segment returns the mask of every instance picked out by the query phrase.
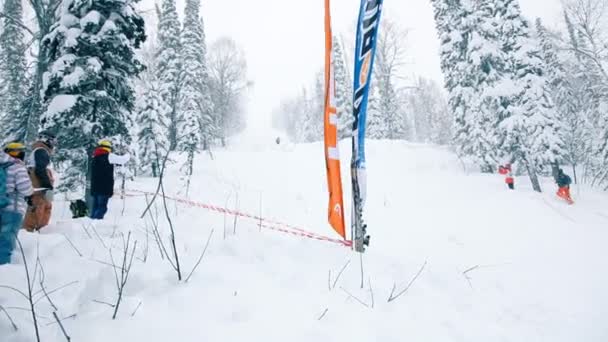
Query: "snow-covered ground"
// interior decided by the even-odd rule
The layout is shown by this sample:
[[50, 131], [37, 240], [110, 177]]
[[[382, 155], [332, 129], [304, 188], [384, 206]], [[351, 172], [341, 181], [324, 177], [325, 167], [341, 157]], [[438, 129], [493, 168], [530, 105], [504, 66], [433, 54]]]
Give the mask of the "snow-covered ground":
[[[49, 294], [60, 318], [72, 316], [62, 322], [73, 341], [384, 341], [608, 341], [608, 260], [605, 247], [608, 241], [608, 195], [584, 189], [572, 189], [576, 204], [570, 207], [555, 197], [555, 186], [546, 180], [543, 194], [533, 193], [526, 178], [517, 179], [517, 191], [508, 191], [499, 176], [466, 173], [457, 159], [443, 148], [397, 142], [370, 142], [368, 149], [368, 195], [366, 214], [372, 244], [363, 258], [363, 289], [359, 255], [340, 245], [259, 228], [255, 220], [238, 217], [235, 235], [232, 216], [168, 201], [170, 211], [175, 224], [180, 261], [186, 276], [197, 261], [212, 229], [213, 234], [201, 265], [187, 283], [178, 281], [170, 265], [161, 257], [148, 220], [138, 219], [146, 205], [144, 197], [113, 198], [107, 220], [93, 223], [86, 219], [72, 220], [65, 202], [57, 201], [53, 224], [38, 234], [20, 233], [31, 272], [38, 254], [43, 265], [47, 292], [77, 280], [76, 284]], [[236, 139], [230, 149], [199, 156], [188, 197], [177, 163], [171, 167], [166, 180], [167, 192], [176, 197], [226, 207], [240, 211], [287, 223], [335, 238], [326, 221], [326, 197], [323, 152], [320, 144], [294, 145], [289, 143], [275, 144], [275, 137], [252, 137]], [[35, 341], [33, 330], [25, 299], [11, 290], [0, 288], [0, 304], [8, 310], [19, 330], [15, 333], [4, 313], [0, 312], [0, 341], [7, 342]], [[130, 231], [138, 242], [134, 261], [116, 321], [111, 319], [117, 294], [109, 248], [116, 263], [121, 263], [122, 236]], [[65, 341], [46, 297], [37, 303], [42, 341]], [[12, 265], [0, 267], [0, 284], [27, 291], [22, 257], [16, 256]], [[155, 180], [139, 179], [126, 185], [131, 190], [154, 190]], [[405, 288], [425, 264], [424, 268], [402, 297], [387, 303], [394, 286], [396, 294]], [[160, 218], [163, 240], [168, 241], [162, 205], [151, 211]], [[336, 280], [337, 273], [348, 263], [342, 275]], [[41, 287], [37, 279], [34, 292]]]

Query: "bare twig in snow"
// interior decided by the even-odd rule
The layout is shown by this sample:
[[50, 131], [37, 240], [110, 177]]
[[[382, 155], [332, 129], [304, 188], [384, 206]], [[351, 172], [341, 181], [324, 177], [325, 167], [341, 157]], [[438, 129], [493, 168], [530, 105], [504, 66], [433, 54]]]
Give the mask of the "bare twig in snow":
[[318, 319], [319, 321], [322, 320], [327, 313], [328, 312], [328, 308], [326, 308], [323, 312]]
[[102, 301], [96, 300], [92, 300], [92, 302], [109, 306], [113, 308], [116, 306], [113, 304]]
[[134, 316], [140, 307], [142, 303], [142, 301], [140, 301], [134, 311], [132, 312], [131, 317], [135, 317]]
[[63, 325], [57, 315], [56, 312], [53, 312], [53, 315], [58, 325], [59, 325], [62, 332], [67, 341], [70, 342], [71, 340], [70, 336], [67, 333]]
[[350, 260], [348, 260], [342, 268], [335, 279], [331, 288], [335, 288], [341, 276], [347, 267], [350, 263]]
[[91, 234], [88, 231], [85, 224], [81, 224], [81, 227], [82, 229], [86, 234], [89, 238], [90, 239], [92, 239], [93, 238]]
[[331, 269], [329, 269], [328, 272], [328, 290], [330, 291], [332, 290], [331, 279]]
[[374, 308], [375, 305], [374, 294], [371, 281], [371, 276], [368, 280], [369, 286], [370, 295], [371, 299], [371, 308]]
[[80, 257], [83, 257], [83, 255], [77, 248], [74, 244], [68, 237], [66, 234], [62, 234], [67, 241], [68, 241], [71, 246], [77, 253]]
[[197, 262], [186, 279], [185, 282], [188, 282], [191, 277], [202, 261], [207, 249], [214, 231], [214, 229], [212, 229], [210, 233], [204, 248]]
[[104, 241], [98, 233], [96, 229], [92, 223], [90, 226], [90, 227], [93, 231], [95, 234], [97, 238], [105, 249], [108, 249]]
[[30, 305], [30, 309], [32, 314], [34, 329], [35, 329], [36, 341], [40, 342], [40, 335], [37, 316], [36, 314], [34, 301], [33, 298], [33, 284], [30, 275], [26, 256], [21, 242], [18, 236], [16, 239], [18, 243], [21, 255], [23, 259], [28, 289], [28, 294], [27, 298]]
[[363, 259], [363, 253], [359, 253], [360, 259], [360, 269], [361, 277], [360, 288], [363, 289], [364, 287], [364, 276]]
[[[46, 294], [49, 295], [59, 291], [68, 287], [76, 284], [80, 282], [78, 281], [73, 281], [71, 282], [66, 284], [47, 292]], [[45, 297], [44, 293], [43, 295], [39, 297], [35, 300], [34, 304], [37, 304], [41, 299], [45, 298]], [[44, 291], [40, 290], [33, 294], [36, 296], [43, 292]]]
[[388, 302], [392, 302], [398, 298], [406, 292], [407, 292], [412, 285], [420, 275], [425, 268], [427, 264], [426, 260], [415, 276], [408, 284], [404, 289], [395, 295], [396, 285], [395, 283], [394, 285], [390, 295], [388, 299]]
[[0, 309], [6, 316], [10, 322], [12, 327], [14, 331], [18, 331], [18, 327], [17, 326], [14, 322], [12, 318], [6, 310], [2, 305], [0, 305]]
[[132, 249], [131, 246], [131, 232], [129, 232], [126, 241], [123, 240], [124, 247], [121, 271], [120, 278], [119, 278], [114, 267], [116, 277], [117, 285], [117, 290], [118, 294], [116, 302], [112, 319], [116, 319], [117, 314], [123, 297], [124, 289], [126, 286], [130, 273], [133, 262], [134, 255], [137, 248], [137, 241], [134, 241]]
[[346, 293], [349, 297], [354, 299], [362, 305], [368, 308], [370, 308], [370, 306], [352, 294], [342, 287], [339, 288]]
[[[62, 322], [68, 319], [76, 318], [77, 316], [77, 314], [76, 313], [71, 315], [60, 319], [59, 322]], [[50, 326], [59, 323], [56, 321], [53, 322], [50, 322], [45, 325]]]
[[462, 272], [462, 273], [464, 277], [467, 281], [470, 287], [473, 288], [472, 284], [471, 279], [468, 274], [468, 273], [473, 271], [474, 270], [478, 269], [480, 266], [478, 265], [476, 265], [472, 267]]
[[233, 222], [233, 235], [236, 235], [237, 221], [238, 216], [236, 212], [239, 210], [239, 194], [240, 193], [236, 192], [235, 206], [235, 210]]

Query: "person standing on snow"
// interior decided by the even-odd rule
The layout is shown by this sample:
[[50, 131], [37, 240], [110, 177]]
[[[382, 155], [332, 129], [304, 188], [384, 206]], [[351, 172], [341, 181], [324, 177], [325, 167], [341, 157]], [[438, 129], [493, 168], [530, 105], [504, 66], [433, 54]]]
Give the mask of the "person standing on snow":
[[563, 172], [563, 169], [559, 168], [556, 178], [556, 182], [558, 186], [557, 196], [564, 199], [570, 204], [574, 203], [572, 199], [570, 194], [570, 190], [571, 178]]
[[512, 175], [512, 168], [511, 163], [505, 163], [505, 165], [500, 165], [499, 168], [499, 172], [500, 174], [505, 176], [505, 182], [507, 185], [509, 189], [514, 190], [514, 178]]
[[101, 140], [93, 153], [93, 157], [91, 167], [91, 194], [93, 203], [90, 218], [99, 220], [103, 219], [108, 210], [107, 207], [109, 200], [114, 194], [114, 164], [124, 165], [129, 159], [129, 155], [123, 156], [118, 156], [112, 153], [112, 143], [108, 140]]
[[30, 197], [33, 192], [31, 181], [26, 167], [24, 163], [25, 151], [25, 146], [20, 143], [9, 143], [4, 150], [5, 153], [0, 153], [0, 167], [4, 167], [3, 192], [4, 198], [0, 212], [0, 265], [10, 263], [19, 229], [21, 228], [22, 223], [27, 206], [26, 201], [30, 201]]
[[39, 133], [37, 141], [32, 145], [32, 153], [28, 159], [27, 166], [29, 174], [34, 190], [31, 201], [24, 219], [23, 226], [28, 231], [36, 231], [49, 224], [52, 211], [52, 206], [54, 183], [54, 178], [50, 169], [51, 157], [57, 143], [55, 135], [48, 131], [43, 131]]

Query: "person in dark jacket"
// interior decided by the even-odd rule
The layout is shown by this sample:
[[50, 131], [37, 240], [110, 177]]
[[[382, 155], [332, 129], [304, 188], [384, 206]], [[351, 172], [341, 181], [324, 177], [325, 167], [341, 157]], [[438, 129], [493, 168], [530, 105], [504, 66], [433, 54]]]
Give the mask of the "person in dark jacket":
[[90, 217], [93, 219], [103, 219], [107, 211], [107, 207], [109, 200], [114, 195], [114, 165], [119, 165], [123, 166], [129, 161], [130, 157], [128, 153], [124, 155], [117, 155], [112, 152], [112, 143], [107, 140], [101, 140], [94, 151], [90, 169], [91, 175], [91, 200], [92, 204]]
[[571, 178], [562, 171], [561, 167], [558, 171], [556, 178], [556, 182], [558, 186], [557, 196], [562, 198], [566, 200], [569, 204], [573, 204], [574, 203], [572, 199], [570, 194], [570, 190]]
[[109, 200], [113, 195], [114, 185], [114, 165], [110, 163], [109, 157], [112, 151], [112, 145], [110, 141], [106, 140], [99, 141], [99, 143], [93, 154], [93, 158], [91, 166], [91, 194], [93, 202], [91, 216], [92, 219], [103, 219], [107, 211], [107, 207]]

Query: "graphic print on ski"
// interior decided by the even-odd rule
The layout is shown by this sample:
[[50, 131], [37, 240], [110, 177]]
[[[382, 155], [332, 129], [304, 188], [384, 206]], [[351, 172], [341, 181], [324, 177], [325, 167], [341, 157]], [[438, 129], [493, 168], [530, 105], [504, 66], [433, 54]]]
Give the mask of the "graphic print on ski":
[[365, 136], [367, 104], [368, 100], [379, 25], [382, 9], [382, 0], [361, 0], [357, 29], [353, 80], [354, 84], [353, 111], [354, 122], [353, 122], [351, 171], [353, 204], [351, 230], [354, 249], [358, 252], [364, 252], [369, 243], [369, 238], [366, 225], [363, 221], [363, 207], [366, 195], [365, 152]]

